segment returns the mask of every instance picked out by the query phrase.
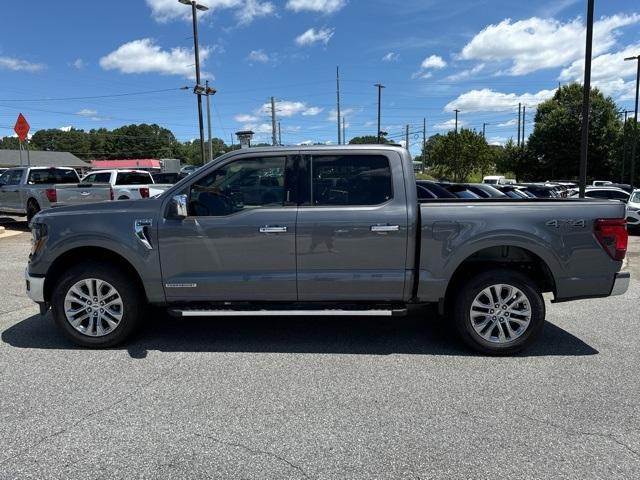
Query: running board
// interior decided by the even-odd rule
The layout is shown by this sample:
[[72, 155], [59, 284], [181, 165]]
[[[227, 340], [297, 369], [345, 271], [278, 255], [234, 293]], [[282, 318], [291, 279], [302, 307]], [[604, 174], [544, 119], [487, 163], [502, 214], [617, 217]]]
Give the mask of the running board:
[[203, 309], [170, 309], [169, 314], [176, 317], [241, 317], [264, 316], [376, 316], [378, 317], [403, 316], [407, 314], [407, 309], [382, 309], [360, 310], [338, 309], [306, 310], [250, 310], [216, 309], [211, 310]]

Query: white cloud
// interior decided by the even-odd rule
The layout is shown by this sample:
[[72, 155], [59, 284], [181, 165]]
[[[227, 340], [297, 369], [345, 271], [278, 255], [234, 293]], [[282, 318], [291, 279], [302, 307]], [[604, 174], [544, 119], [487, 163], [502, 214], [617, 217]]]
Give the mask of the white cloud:
[[323, 110], [323, 108], [317, 107], [309, 107], [308, 109], [302, 112], [302, 115], [305, 116], [315, 116], [322, 112]]
[[[293, 101], [276, 101], [276, 112], [279, 117], [291, 117], [295, 115], [301, 114], [305, 116], [313, 116], [318, 114], [323, 110], [318, 107], [309, 107], [305, 102]], [[262, 107], [255, 113], [258, 115], [267, 116], [271, 115], [271, 102], [262, 105]]]
[[446, 80], [452, 81], [456, 81], [463, 80], [467, 78], [471, 77], [481, 72], [485, 68], [485, 64], [483, 63], [477, 65], [470, 69], [463, 70], [455, 74], [449, 75]]
[[[194, 76], [194, 55], [192, 50], [181, 47], [177, 47], [170, 50], [164, 50], [151, 39], [144, 39], [136, 40], [123, 44], [119, 48], [100, 59], [100, 66], [106, 70], [117, 70], [123, 73], [131, 74], [142, 73], [157, 73], [163, 75], [180, 75], [190, 78]], [[200, 49], [200, 55], [201, 65], [205, 62], [210, 52], [209, 48], [205, 47]]]
[[70, 126], [63, 126], [58, 129], [64, 132], [68, 132], [74, 127]]
[[17, 71], [36, 72], [41, 71], [47, 68], [45, 64], [37, 63], [32, 63], [25, 60], [14, 58], [15, 57], [0, 56], [0, 69], [3, 69], [13, 71]]
[[328, 14], [336, 12], [343, 8], [347, 4], [347, 0], [287, 0], [286, 8], [296, 12], [305, 11], [313, 11]]
[[418, 78], [427, 79], [433, 76], [432, 70], [437, 70], [445, 68], [447, 65], [446, 61], [441, 57], [437, 55], [432, 55], [425, 58], [422, 62], [420, 66], [420, 70], [412, 75], [412, 78]]
[[[455, 128], [456, 123], [455, 118], [433, 125], [432, 129], [440, 131], [447, 130], [454, 130]], [[458, 129], [459, 129], [463, 126], [464, 122], [462, 120], [458, 119]]]
[[387, 62], [394, 62], [398, 61], [400, 56], [398, 53], [390, 52], [383, 56], [382, 61]]
[[248, 25], [255, 19], [260, 17], [272, 15], [275, 11], [274, 5], [270, 2], [261, 2], [257, 0], [245, 0], [244, 5], [239, 8], [236, 12], [235, 15], [240, 25]]
[[77, 58], [72, 64], [72, 66], [78, 70], [83, 70], [86, 65], [83, 59], [79, 58]]
[[[341, 109], [341, 118], [349, 118], [355, 113], [355, 109], [351, 108], [343, 108], [345, 109]], [[328, 115], [327, 120], [331, 122], [337, 122], [337, 110], [335, 109], [331, 109]]]
[[234, 119], [238, 122], [243, 123], [254, 122], [258, 120], [258, 117], [248, 114], [239, 114], [234, 117]]
[[431, 69], [441, 69], [446, 67], [447, 63], [443, 59], [443, 58], [437, 55], [432, 55], [425, 58], [421, 64], [421, 68], [424, 70]]
[[487, 139], [487, 143], [490, 145], [495, 146], [504, 146], [508, 140], [506, 137], [495, 136]]
[[[206, 16], [213, 12], [226, 9], [235, 10], [235, 16], [239, 24], [248, 24], [256, 18], [262, 16], [273, 14], [275, 10], [274, 5], [270, 2], [262, 2], [258, 0], [201, 0], [200, 3], [209, 7], [209, 11], [198, 11], [199, 18]], [[153, 18], [158, 22], [165, 23], [174, 20], [191, 20], [192, 11], [190, 7], [182, 4], [175, 0], [146, 0], [147, 5], [151, 8]]]
[[334, 30], [329, 28], [318, 29], [316, 32], [315, 28], [311, 28], [306, 31], [297, 37], [296, 36], [295, 43], [299, 46], [307, 46], [312, 45], [316, 43], [322, 43], [326, 46], [334, 34]]
[[103, 119], [103, 118], [98, 116], [98, 112], [95, 110], [85, 108], [75, 113], [77, 115], [83, 117], [88, 118], [94, 121], [104, 120]]
[[516, 119], [512, 119], [507, 121], [506, 122], [497, 124], [497, 127], [506, 127], [515, 126], [517, 122]]
[[466, 112], [495, 111], [510, 111], [517, 107], [518, 103], [522, 103], [528, 107], [536, 106], [540, 103], [554, 96], [555, 90], [543, 90], [534, 94], [528, 93], [520, 95], [512, 93], [504, 93], [485, 88], [480, 90], [472, 90], [462, 94], [444, 107], [446, 111], [452, 111], [456, 109]]
[[272, 127], [271, 123], [258, 123], [260, 124], [252, 123], [248, 123], [242, 126], [242, 130], [250, 130], [257, 134], [272, 134]]
[[[478, 33], [470, 42], [465, 45], [461, 53], [463, 59], [510, 63], [507, 70], [501, 73], [512, 75], [524, 75], [538, 70], [568, 65], [584, 56], [584, 46], [585, 28], [580, 18], [563, 23], [557, 20], [533, 17], [528, 19], [513, 22], [510, 18], [499, 23], [490, 25]], [[606, 52], [615, 44], [620, 28], [640, 22], [640, 14], [627, 15], [621, 14], [602, 18], [594, 23], [594, 56]]]
[[267, 63], [271, 60], [270, 56], [265, 52], [261, 49], [257, 50], [252, 50], [247, 57], [250, 62]]
[[[624, 58], [635, 56], [640, 52], [640, 44], [630, 45], [621, 50], [616, 52], [606, 53], [593, 58], [592, 63], [592, 85], [599, 88], [606, 94], [627, 99], [629, 92], [634, 88], [637, 65], [635, 61], [629, 61], [625, 62]], [[582, 82], [584, 73], [584, 60], [580, 59], [573, 62], [570, 66], [563, 69], [560, 74], [559, 79], [565, 81], [577, 81]]]
[[313, 143], [313, 141], [311, 140], [306, 140], [302, 142], [300, 142], [296, 145], [312, 145]]

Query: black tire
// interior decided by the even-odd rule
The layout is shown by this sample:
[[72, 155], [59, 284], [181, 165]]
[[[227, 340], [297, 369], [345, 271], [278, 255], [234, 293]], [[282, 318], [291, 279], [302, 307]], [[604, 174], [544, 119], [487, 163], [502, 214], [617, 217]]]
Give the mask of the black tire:
[[[67, 338], [78, 345], [90, 348], [103, 348], [115, 346], [129, 339], [141, 324], [147, 308], [143, 293], [133, 279], [122, 271], [107, 264], [95, 262], [89, 262], [72, 267], [61, 276], [56, 283], [51, 299], [52, 311], [55, 322]], [[71, 287], [81, 280], [90, 278], [102, 280], [112, 285], [118, 292], [122, 301], [122, 318], [115, 329], [103, 336], [91, 336], [84, 334], [77, 330], [67, 321], [64, 304], [66, 295]]]
[[[495, 355], [510, 355], [521, 351], [531, 345], [541, 332], [545, 319], [545, 304], [539, 287], [533, 280], [518, 271], [507, 269], [494, 269], [476, 275], [460, 286], [453, 309], [455, 327], [462, 340], [471, 348], [484, 354]], [[500, 343], [486, 339], [474, 329], [471, 313], [472, 304], [478, 295], [484, 290], [496, 284], [508, 285], [518, 289], [524, 294], [530, 306], [530, 318], [529, 323], [525, 330], [512, 340]], [[486, 318], [496, 319], [495, 327], [489, 327], [485, 331], [495, 328], [494, 332], [505, 331], [498, 317], [490, 316], [488, 310]], [[509, 323], [509, 327], [518, 326], [514, 323]]]
[[36, 200], [32, 199], [30, 199], [27, 204], [26, 215], [27, 213], [27, 221], [29, 224], [33, 218], [41, 209], [39, 205]]
[[129, 200], [129, 197], [123, 195], [123, 196], [118, 197], [117, 201], [118, 200]]

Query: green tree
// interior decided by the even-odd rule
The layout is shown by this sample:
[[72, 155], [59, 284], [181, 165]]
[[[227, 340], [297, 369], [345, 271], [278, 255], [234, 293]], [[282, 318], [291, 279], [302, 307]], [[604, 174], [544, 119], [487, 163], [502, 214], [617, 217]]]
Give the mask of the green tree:
[[424, 150], [423, 148], [420, 155], [416, 156], [414, 160], [422, 163], [424, 158], [424, 164], [427, 169], [431, 166], [430, 161], [432, 151], [434, 146], [438, 140], [443, 135], [439, 134], [435, 134], [427, 139], [425, 143]]
[[[539, 105], [535, 117], [535, 126], [528, 143], [529, 151], [535, 165], [532, 169], [539, 177], [568, 179], [577, 178], [579, 171], [583, 87], [574, 82], [557, 90], [553, 97]], [[610, 97], [606, 97], [597, 89], [592, 89], [590, 93], [591, 102], [589, 136], [588, 173], [590, 177], [613, 178], [616, 161], [616, 146], [619, 141], [621, 126], [615, 102]]]
[[472, 173], [487, 171], [491, 164], [492, 155], [485, 139], [478, 133], [469, 129], [463, 129], [457, 134], [453, 131], [436, 139], [430, 154], [431, 169], [435, 176], [442, 178], [447, 178], [457, 181], [465, 181]]
[[[377, 144], [378, 142], [377, 136], [373, 135], [367, 136], [361, 136], [353, 137], [349, 142], [349, 144]], [[385, 144], [391, 143], [383, 136], [380, 137], [380, 143]]]

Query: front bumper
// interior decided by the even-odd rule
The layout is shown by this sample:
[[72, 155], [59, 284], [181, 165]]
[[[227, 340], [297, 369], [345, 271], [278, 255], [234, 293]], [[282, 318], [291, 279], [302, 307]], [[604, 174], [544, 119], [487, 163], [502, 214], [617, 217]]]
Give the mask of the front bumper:
[[615, 274], [615, 278], [612, 290], [610, 294], [612, 296], [623, 295], [628, 290], [630, 282], [630, 272], [620, 272]]
[[35, 302], [41, 304], [45, 302], [44, 297], [44, 289], [45, 277], [39, 277], [30, 275], [26, 269], [25, 271], [26, 291], [28, 296]]

